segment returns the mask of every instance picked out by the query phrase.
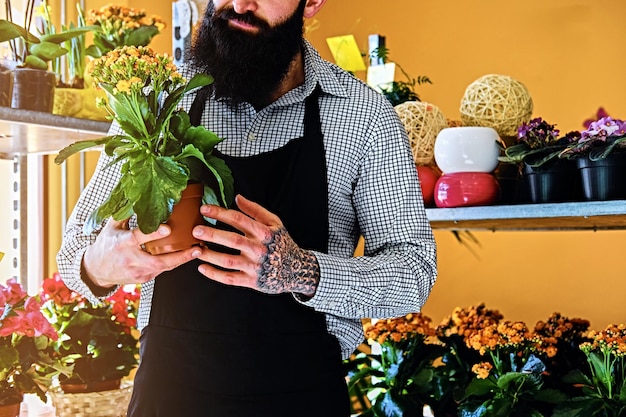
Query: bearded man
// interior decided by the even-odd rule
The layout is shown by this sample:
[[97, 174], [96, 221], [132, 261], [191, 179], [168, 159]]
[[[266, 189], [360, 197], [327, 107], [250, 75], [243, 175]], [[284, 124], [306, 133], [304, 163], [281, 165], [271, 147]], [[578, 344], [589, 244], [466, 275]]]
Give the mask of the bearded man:
[[[84, 221], [117, 181], [118, 176], [104, 170], [110, 159], [103, 153], [96, 172], [72, 213], [57, 260], [66, 285], [96, 301], [127, 282], [143, 284], [138, 324], [141, 330], [141, 358], [128, 415], [132, 417], [296, 417], [349, 417], [350, 407], [342, 364], [363, 340], [361, 319], [396, 317], [420, 310], [436, 279], [436, 248], [425, 213], [420, 187], [406, 132], [390, 102], [350, 74], [323, 59], [303, 36], [304, 19], [316, 15], [326, 0], [212, 0], [207, 7], [188, 55], [189, 65], [180, 71], [188, 78], [199, 71], [213, 75], [215, 81], [209, 87], [190, 92], [181, 103], [188, 109], [193, 125], [204, 125], [224, 139], [215, 150], [234, 173], [237, 208], [229, 209], [204, 204], [200, 213], [226, 227], [196, 226], [193, 235], [207, 244], [174, 253], [152, 256], [141, 250], [141, 244], [170, 234], [167, 224], [150, 234], [142, 234], [132, 221], [108, 221], [90, 237], [81, 234]], [[364, 256], [353, 256], [360, 236], [364, 238]], [[119, 132], [119, 126], [112, 125], [110, 134]]]

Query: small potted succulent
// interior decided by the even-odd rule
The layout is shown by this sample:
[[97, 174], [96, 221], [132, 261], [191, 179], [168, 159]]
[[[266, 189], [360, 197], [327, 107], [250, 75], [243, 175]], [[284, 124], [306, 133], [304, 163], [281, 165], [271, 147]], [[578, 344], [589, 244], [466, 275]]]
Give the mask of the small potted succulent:
[[560, 131], [553, 125], [539, 117], [522, 124], [518, 129], [516, 143], [506, 147], [499, 143], [504, 154], [497, 159], [502, 162], [518, 165], [528, 191], [530, 200], [534, 203], [558, 202], [574, 199], [578, 196], [578, 179], [573, 164], [558, 157], [580, 134], [574, 131], [570, 132], [563, 136], [559, 136]]
[[581, 175], [585, 199], [592, 200], [626, 199], [626, 183], [624, 179], [626, 175], [626, 121], [607, 116], [590, 123], [586, 130], [582, 131], [577, 139], [569, 144], [561, 153], [560, 158], [574, 159]]
[[[183, 233], [188, 237], [167, 245], [163, 244], [162, 248], [169, 247], [169, 251], [184, 249], [199, 242], [190, 234], [195, 224], [204, 223], [199, 211], [200, 202], [228, 206], [234, 198], [233, 176], [222, 159], [213, 154], [213, 147], [223, 140], [203, 126], [192, 126], [188, 114], [177, 106], [185, 93], [210, 84], [214, 80], [208, 75], [200, 73], [187, 82], [177, 71], [170, 56], [158, 54], [148, 47], [125, 47], [114, 49], [92, 63], [91, 74], [95, 82], [106, 91], [107, 100], [102, 102], [121, 129], [121, 133], [94, 140], [77, 142], [60, 151], [54, 162], [60, 163], [76, 152], [98, 145], [104, 145], [104, 150], [113, 160], [106, 169], [118, 169], [121, 176], [107, 199], [90, 217], [86, 225], [88, 234], [102, 225], [106, 219], [125, 220], [136, 214], [137, 225], [142, 232], [151, 233], [172, 216], [174, 207], [184, 198], [184, 191], [198, 197], [196, 206], [179, 221], [184, 224]], [[146, 247], [151, 254], [163, 253], [149, 241]], [[172, 239], [176, 228], [172, 228], [172, 234], [163, 239]]]

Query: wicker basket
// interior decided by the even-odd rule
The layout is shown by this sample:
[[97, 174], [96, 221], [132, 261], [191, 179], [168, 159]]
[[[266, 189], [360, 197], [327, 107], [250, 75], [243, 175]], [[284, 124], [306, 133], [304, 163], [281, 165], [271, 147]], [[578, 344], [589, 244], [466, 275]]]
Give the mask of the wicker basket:
[[132, 383], [128, 381], [124, 381], [119, 389], [98, 392], [67, 394], [62, 391], [60, 387], [55, 387], [49, 390], [48, 393], [55, 408], [57, 417], [125, 417], [132, 392]]

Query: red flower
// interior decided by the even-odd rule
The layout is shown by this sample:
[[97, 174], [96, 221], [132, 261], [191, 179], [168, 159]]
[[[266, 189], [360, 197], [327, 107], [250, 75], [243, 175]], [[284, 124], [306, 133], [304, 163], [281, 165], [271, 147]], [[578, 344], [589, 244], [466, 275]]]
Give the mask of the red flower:
[[49, 300], [53, 300], [55, 304], [61, 306], [72, 302], [78, 300], [82, 297], [68, 288], [62, 280], [59, 273], [54, 273], [52, 277], [43, 281], [41, 292], [42, 297], [45, 301]]
[[37, 299], [33, 297], [27, 297], [24, 303], [23, 309], [13, 309], [4, 320], [0, 328], [0, 337], [9, 336], [13, 334], [29, 337], [37, 337], [44, 335], [53, 340], [58, 340], [58, 334], [51, 325], [49, 321], [45, 318], [40, 309], [40, 305]]
[[14, 305], [28, 295], [23, 289], [20, 283], [14, 278], [9, 278], [6, 283], [6, 286], [2, 288], [2, 292], [4, 296], [5, 300], [5, 304]]

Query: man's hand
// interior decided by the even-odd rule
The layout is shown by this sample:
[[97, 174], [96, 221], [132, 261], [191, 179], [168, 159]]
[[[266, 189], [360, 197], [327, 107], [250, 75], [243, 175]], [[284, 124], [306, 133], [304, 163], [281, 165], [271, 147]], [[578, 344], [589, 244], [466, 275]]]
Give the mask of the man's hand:
[[200, 249], [196, 247], [177, 252], [154, 256], [144, 251], [141, 247], [144, 243], [169, 235], [171, 229], [166, 225], [160, 225], [158, 230], [149, 234], [144, 234], [138, 229], [129, 230], [128, 221], [117, 221], [110, 219], [97, 237], [95, 243], [88, 247], [83, 258], [83, 270], [86, 274], [85, 279], [89, 279], [96, 286], [105, 288], [117, 285], [143, 283], [148, 281], [165, 271], [170, 270], [195, 258], [200, 255]]
[[[221, 230], [207, 226], [195, 226], [194, 237], [240, 251], [238, 255], [227, 254], [204, 248], [200, 259], [209, 263], [200, 266], [199, 271], [211, 279], [225, 284], [251, 288], [265, 293], [276, 294], [287, 292], [297, 293], [312, 297], [317, 289], [320, 274], [318, 262], [313, 252], [302, 249], [294, 242], [278, 217], [261, 206], [238, 195], [235, 200], [241, 212], [212, 205], [205, 205], [200, 209], [203, 215], [229, 225], [242, 232], [243, 235], [234, 232]], [[214, 266], [226, 269], [222, 270]]]

